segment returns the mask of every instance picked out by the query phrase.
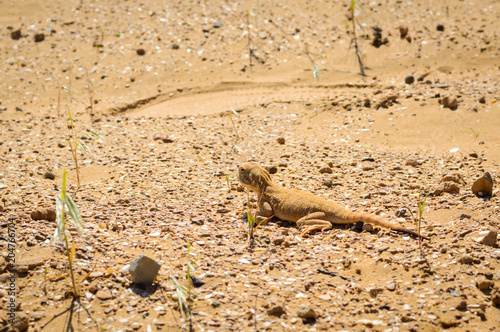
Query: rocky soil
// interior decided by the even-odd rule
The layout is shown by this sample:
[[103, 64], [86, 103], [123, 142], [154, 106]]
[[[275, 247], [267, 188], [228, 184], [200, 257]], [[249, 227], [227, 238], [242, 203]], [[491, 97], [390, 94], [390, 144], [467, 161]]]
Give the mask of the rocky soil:
[[[0, 320], [14, 330], [61, 331], [69, 322], [77, 330], [132, 331], [227, 331], [313, 331], [317, 330], [376, 331], [494, 331], [500, 324], [500, 209], [498, 185], [500, 178], [499, 39], [497, 25], [500, 3], [493, 1], [461, 2], [397, 1], [362, 3], [357, 29], [367, 76], [361, 76], [351, 41], [348, 2], [215, 2], [141, 2], [133, 0], [118, 3], [33, 1], [2, 3], [0, 30], [2, 36], [0, 82], [0, 269]], [[368, 225], [339, 227], [304, 238], [293, 224], [275, 219], [255, 230], [255, 246], [248, 246], [247, 206], [254, 207], [257, 198], [238, 184], [237, 165], [252, 160], [270, 168], [274, 180], [284, 186], [309, 191], [354, 210], [372, 213], [417, 230], [419, 197], [427, 197], [422, 212], [421, 233], [429, 238], [420, 244], [417, 239]], [[68, 262], [62, 242], [54, 241], [56, 197], [61, 194], [63, 169], [68, 169], [68, 191], [83, 215], [84, 233], [67, 224], [75, 247], [74, 265], [82, 296], [73, 306], [69, 290]], [[132, 283], [129, 266], [140, 255], [146, 255], [162, 265], [153, 285]], [[78, 151], [81, 183], [79, 188], [70, 149], [68, 108], [78, 136], [93, 153]], [[190, 304], [191, 318], [182, 315], [172, 275], [197, 295]], [[16, 323], [8, 322], [11, 274], [15, 274]], [[196, 288], [185, 278], [189, 261], [195, 269], [191, 273], [204, 284]], [[15, 265], [10, 266], [8, 242], [15, 230]], [[255, 56], [250, 67], [248, 46], [249, 34]], [[319, 69], [320, 81], [313, 77], [313, 61]], [[102, 137], [83, 134], [91, 130]]]

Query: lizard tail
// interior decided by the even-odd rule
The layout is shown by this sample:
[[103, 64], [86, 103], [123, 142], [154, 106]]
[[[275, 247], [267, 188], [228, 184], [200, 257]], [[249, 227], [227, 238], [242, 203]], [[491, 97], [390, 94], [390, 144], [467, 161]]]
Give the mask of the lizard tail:
[[[361, 221], [366, 222], [380, 226], [397, 231], [398, 231], [418, 237], [420, 235], [414, 231], [408, 229], [401, 226], [388, 221], [388, 220], [382, 218], [377, 216], [365, 213], [355, 213], [354, 212], [353, 217], [356, 221]], [[421, 235], [422, 238], [426, 238], [427, 239], [426, 237]]]

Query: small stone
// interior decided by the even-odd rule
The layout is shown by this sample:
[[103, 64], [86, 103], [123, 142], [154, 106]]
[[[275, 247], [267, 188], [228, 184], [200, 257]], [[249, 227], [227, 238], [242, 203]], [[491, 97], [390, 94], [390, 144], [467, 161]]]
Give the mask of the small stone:
[[222, 27], [223, 25], [223, 23], [218, 21], [219, 22], [215, 22], [213, 25], [214, 28], [218, 29]]
[[471, 189], [473, 193], [474, 194], [478, 196], [487, 197], [491, 197], [493, 194], [493, 180], [491, 176], [488, 172], [485, 172], [482, 177], [481, 177], [474, 182]]
[[494, 282], [490, 280], [484, 279], [482, 280], [476, 281], [476, 287], [480, 290], [486, 290], [494, 286]]
[[406, 167], [407, 166], [417, 167], [419, 164], [417, 160], [415, 159], [408, 159], [405, 163]]
[[277, 305], [267, 310], [267, 314], [271, 316], [275, 316], [280, 317], [284, 314], [286, 314], [286, 312], [283, 306], [279, 305]]
[[461, 300], [455, 305], [455, 309], [461, 311], [466, 311], [467, 309], [467, 302], [465, 300]]
[[500, 306], [500, 289], [494, 288], [491, 295], [492, 305], [495, 306]]
[[481, 96], [478, 101], [480, 102], [478, 103], [485, 104], [486, 103], [486, 99], [485, 96]]
[[394, 282], [389, 282], [386, 286], [386, 288], [390, 291], [394, 291], [396, 288], [396, 283]]
[[[29, 326], [29, 319], [27, 315], [23, 312], [16, 312], [15, 315], [15, 320], [13, 325], [12, 326], [15, 332], [18, 332], [27, 331]], [[7, 331], [9, 331], [8, 328]]]
[[408, 211], [406, 208], [401, 208], [397, 210], [395, 214], [397, 218], [403, 218], [407, 215]]
[[177, 50], [181, 48], [180, 47], [178, 44], [172, 44], [171, 47], [173, 50]]
[[31, 216], [32, 220], [40, 220], [55, 221], [56, 219], [56, 210], [52, 208], [46, 208], [40, 207], [31, 212]]
[[17, 30], [15, 30], [11, 32], [11, 38], [14, 40], [18, 40], [22, 37], [21, 30], [19, 29]]
[[283, 237], [280, 237], [273, 239], [273, 244], [278, 245], [282, 244], [285, 240], [285, 238]]
[[136, 50], [136, 53], [140, 56], [141, 56], [145, 55], [146, 51], [142, 48], [140, 48]]
[[474, 158], [478, 158], [479, 156], [477, 152], [473, 152], [469, 154], [469, 156]]
[[487, 231], [478, 231], [468, 234], [467, 237], [469, 237], [478, 243], [494, 247], [496, 245], [497, 237], [498, 234], [497, 231], [491, 230]]
[[326, 166], [325, 166], [321, 168], [320, 168], [319, 172], [322, 174], [326, 174], [325, 173], [329, 174], [333, 173], [333, 171], [330, 167]]
[[112, 299], [112, 296], [110, 292], [103, 290], [99, 290], [98, 292], [97, 290], [96, 296], [98, 299], [103, 300], [103, 301]]
[[454, 182], [461, 185], [465, 185], [466, 184], [465, 181], [460, 173], [456, 172], [452, 172], [447, 174], [442, 178], [440, 182], [450, 182], [448, 181]]
[[389, 246], [385, 245], [386, 246], [383, 246], [376, 250], [380, 253], [381, 253], [389, 249]]
[[460, 190], [459, 186], [455, 183], [450, 181], [446, 181], [439, 184], [439, 185], [435, 190], [433, 194], [435, 195], [433, 196], [438, 196], [445, 192], [448, 193], [453, 194], [457, 194], [461, 191]]
[[297, 313], [298, 317], [302, 318], [305, 323], [313, 323], [316, 321], [317, 317], [317, 315], [315, 311], [308, 305], [307, 305], [298, 309]]
[[46, 173], [45, 171], [44, 178], [52, 180], [56, 179], [55, 178], [55, 174], [53, 172], [49, 171], [47, 171]]
[[46, 36], [42, 33], [38, 33], [40, 34], [35, 34], [34, 39], [35, 42], [40, 42], [44, 41], [45, 37]]
[[154, 260], [145, 255], [141, 254], [130, 264], [129, 271], [132, 281], [137, 284], [149, 285], [153, 283], [161, 267], [161, 265]]
[[399, 29], [401, 39], [403, 39], [407, 37], [409, 31], [408, 27], [404, 26], [400, 26]]
[[362, 227], [362, 229], [363, 231], [372, 232], [374, 229], [373, 225], [372, 225], [368, 223], [364, 223]]
[[410, 84], [414, 83], [415, 80], [413, 76], [410, 75], [405, 77], [405, 82], [406, 84]]
[[457, 108], [458, 107], [458, 103], [457, 98], [446, 96], [441, 99], [439, 99], [439, 101], [444, 108], [448, 108], [453, 110]]
[[440, 24], [438, 24], [437, 27], [437, 31], [444, 31], [444, 25]]
[[285, 144], [285, 138], [283, 137], [278, 137], [277, 139], [277, 143], [282, 145]]
[[460, 258], [460, 262], [463, 264], [472, 264], [473, 260], [474, 260], [472, 256], [468, 255], [464, 255]]
[[268, 169], [269, 174], [276, 174], [278, 171], [278, 167], [276, 166], [269, 166], [265, 167], [266, 169], [267, 171]]
[[29, 271], [27, 270], [32, 270], [38, 267], [43, 265], [45, 262], [45, 260], [39, 257], [30, 257], [28, 258], [23, 258], [16, 261], [15, 266], [16, 269], [18, 273], [23, 273]]

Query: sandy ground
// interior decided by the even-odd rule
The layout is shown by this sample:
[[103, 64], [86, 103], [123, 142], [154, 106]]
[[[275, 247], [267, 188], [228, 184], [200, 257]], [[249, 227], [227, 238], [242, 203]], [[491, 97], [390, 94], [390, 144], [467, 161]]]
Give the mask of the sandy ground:
[[[71, 324], [75, 330], [128, 331], [243, 331], [341, 331], [493, 331], [500, 326], [499, 172], [500, 156], [500, 40], [498, 22], [500, 1], [404, 1], [364, 2], [356, 15], [356, 29], [366, 75], [360, 75], [352, 39], [348, 1], [163, 2], [151, 1], [26, 1], [4, 1], [0, 5], [0, 224], [2, 256], [0, 260], [0, 317], [7, 326], [13, 268], [6, 263], [10, 251], [16, 255], [15, 292], [17, 329], [60, 331]], [[423, 212], [422, 233], [430, 238], [419, 247], [418, 239], [377, 228], [360, 232], [344, 226], [302, 238], [294, 224], [275, 219], [257, 229], [255, 247], [249, 247], [246, 219], [247, 204], [254, 205], [257, 199], [238, 184], [237, 166], [251, 160], [274, 169], [273, 180], [287, 187], [309, 191], [354, 210], [373, 213], [415, 230], [419, 195], [429, 195]], [[50, 216], [36, 221], [32, 212], [54, 211], [65, 167], [68, 171], [68, 190], [84, 217], [84, 234], [69, 226], [75, 245], [75, 270], [83, 295], [72, 308], [68, 290], [68, 265], [62, 243], [52, 241], [56, 225]], [[133, 284], [126, 266], [142, 253], [162, 264], [154, 285], [146, 287]], [[68, 108], [72, 114], [78, 136], [94, 154], [78, 153], [81, 176], [79, 189], [68, 140]], [[191, 305], [191, 319], [181, 317], [171, 275], [198, 294]], [[492, 197], [477, 197], [470, 188], [487, 171], [493, 180]], [[206, 284], [196, 289], [185, 280], [187, 261], [194, 262], [194, 274]], [[490, 244], [477, 242], [482, 232], [490, 232]], [[336, 273], [344, 278], [319, 273], [317, 269]], [[7, 244], [15, 230], [15, 249]], [[91, 129], [103, 138], [84, 135]], [[314, 63], [321, 79], [313, 76]], [[248, 42], [253, 52], [250, 65]], [[435, 192], [446, 187], [452, 192]]]

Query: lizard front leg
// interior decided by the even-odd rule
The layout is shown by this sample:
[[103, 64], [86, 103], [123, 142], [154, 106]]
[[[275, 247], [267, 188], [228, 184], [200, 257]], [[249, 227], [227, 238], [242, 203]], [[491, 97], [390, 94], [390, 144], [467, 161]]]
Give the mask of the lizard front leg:
[[263, 221], [263, 225], [267, 224], [268, 219], [272, 218], [275, 215], [271, 206], [268, 201], [261, 200], [258, 205], [259, 210], [258, 211], [256, 215], [256, 221], [258, 226]]
[[304, 228], [301, 232], [301, 236], [305, 236], [312, 232], [317, 231], [324, 231], [332, 229], [332, 225], [326, 218], [326, 214], [323, 212], [313, 212], [303, 217], [297, 221], [297, 225], [299, 229]]

